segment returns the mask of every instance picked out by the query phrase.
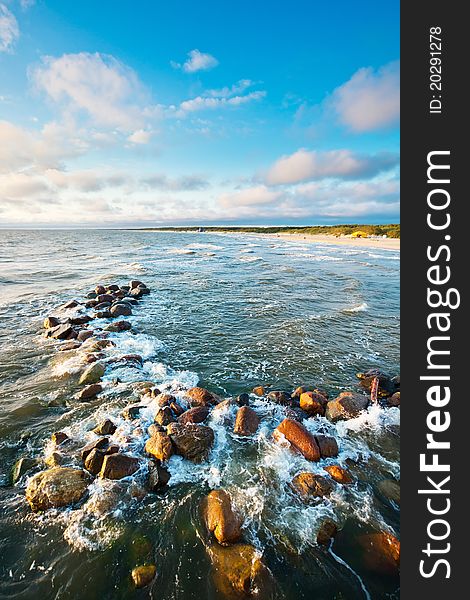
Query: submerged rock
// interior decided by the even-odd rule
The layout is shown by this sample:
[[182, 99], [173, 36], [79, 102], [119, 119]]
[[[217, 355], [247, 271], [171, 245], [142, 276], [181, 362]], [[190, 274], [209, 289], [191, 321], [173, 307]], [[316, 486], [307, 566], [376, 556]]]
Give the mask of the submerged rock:
[[103, 388], [102, 388], [101, 384], [95, 383], [90, 385], [89, 385], [82, 389], [78, 394], [77, 399], [81, 401], [86, 401], [95, 398], [98, 394], [102, 392]]
[[320, 458], [320, 450], [314, 436], [300, 423], [292, 419], [286, 418], [281, 423], [275, 430], [273, 434], [274, 439], [277, 441], [283, 437], [290, 443], [293, 448], [304, 456], [307, 460], [314, 461], [318, 461]]
[[207, 406], [200, 406], [188, 410], [182, 413], [178, 418], [178, 422], [183, 424], [192, 423], [200, 423], [204, 421], [208, 416], [210, 411]]
[[380, 398], [385, 398], [392, 395], [397, 389], [396, 383], [392, 379], [391, 377], [379, 369], [368, 369], [363, 373], [357, 373], [356, 375], [360, 382], [360, 386], [369, 392], [371, 391], [371, 387], [374, 380], [377, 377], [379, 381], [378, 385], [377, 396]]
[[248, 406], [250, 401], [249, 395], [246, 393], [242, 393], [235, 398], [235, 403], [240, 406]]
[[330, 465], [323, 468], [329, 474], [332, 479], [338, 483], [343, 484], [350, 484], [353, 480], [348, 470], [337, 465]]
[[213, 577], [217, 591], [223, 596], [229, 598], [240, 596], [244, 597], [254, 595], [264, 598], [265, 589], [269, 582], [269, 572], [264, 565], [257, 550], [252, 545], [239, 543], [226, 547], [216, 544], [211, 545], [208, 550], [213, 566]]
[[336, 422], [340, 420], [345, 420], [357, 417], [361, 412], [367, 408], [369, 400], [366, 396], [352, 392], [342, 392], [337, 398], [327, 403], [325, 416], [332, 422]]
[[320, 525], [317, 534], [317, 543], [321, 545], [327, 545], [331, 542], [329, 541], [336, 536], [338, 529], [337, 524], [332, 520], [328, 518], [325, 518]]
[[204, 406], [208, 405], [215, 404], [215, 399], [212, 393], [206, 389], [201, 387], [192, 387], [184, 393], [190, 398], [190, 404], [193, 406]]
[[123, 478], [134, 474], [139, 468], [139, 460], [136, 458], [128, 455], [117, 453], [106, 455], [104, 458], [101, 470], [99, 474], [100, 477], [114, 480]]
[[334, 487], [330, 480], [320, 475], [314, 474], [310, 472], [302, 472], [294, 477], [291, 483], [292, 488], [305, 500], [327, 496], [333, 491]]
[[66, 441], [70, 439], [68, 435], [65, 433], [61, 431], [57, 432], [54, 432], [51, 437], [52, 442], [57, 446], [62, 444]]
[[286, 405], [290, 404], [291, 400], [291, 395], [288, 393], [284, 391], [275, 390], [270, 392], [269, 392], [267, 396], [270, 401], [274, 402], [279, 404]]
[[60, 346], [59, 351], [64, 352], [65, 352], [79, 348], [81, 345], [80, 341], [72, 340], [67, 342], [66, 342]]
[[251, 408], [247, 406], [242, 406], [237, 412], [235, 424], [234, 429], [234, 433], [244, 436], [248, 436], [253, 434], [257, 431], [260, 421], [260, 420], [256, 412]]
[[136, 588], [142, 588], [147, 586], [154, 580], [157, 571], [156, 566], [152, 564], [153, 565], [144, 565], [136, 567], [132, 570], [131, 575], [133, 581]]
[[125, 419], [131, 421], [139, 417], [140, 410], [145, 407], [142, 405], [129, 405], [121, 412], [121, 416]]
[[145, 451], [150, 455], [159, 460], [163, 461], [167, 461], [172, 455], [174, 451], [172, 442], [169, 436], [163, 431], [155, 431], [151, 437], [147, 441], [145, 445]]
[[400, 542], [396, 537], [387, 532], [381, 532], [361, 536], [358, 541], [363, 552], [362, 559], [367, 569], [383, 575], [395, 575], [399, 569], [400, 563]]
[[56, 508], [76, 503], [82, 499], [87, 489], [90, 479], [87, 473], [81, 469], [77, 469], [66, 467], [55, 467], [37, 474], [31, 478], [26, 489], [26, 498], [34, 512], [51, 508]]
[[105, 372], [105, 365], [100, 362], [94, 362], [88, 367], [84, 370], [79, 380], [79, 385], [87, 385], [97, 383], [101, 380]]
[[171, 476], [168, 470], [157, 462], [153, 461], [149, 461], [148, 472], [148, 479], [147, 481], [149, 490], [153, 492], [157, 492], [164, 488], [168, 483], [171, 477]]
[[229, 494], [223, 490], [213, 490], [203, 500], [201, 506], [204, 521], [209, 531], [213, 533], [219, 543], [223, 545], [227, 545], [239, 541], [241, 537], [241, 528], [242, 522], [238, 515], [233, 511]]
[[392, 479], [384, 479], [377, 484], [377, 488], [380, 493], [388, 500], [393, 501], [395, 504], [400, 505], [400, 484]]
[[27, 457], [22, 457], [16, 461], [13, 467], [11, 479], [14, 486], [21, 478], [25, 474], [38, 465], [39, 463], [38, 459]]
[[208, 456], [211, 448], [214, 442], [214, 432], [210, 427], [197, 424], [189, 424], [171, 423], [167, 429], [168, 434], [170, 437], [177, 453], [187, 459], [197, 463], [204, 461]]

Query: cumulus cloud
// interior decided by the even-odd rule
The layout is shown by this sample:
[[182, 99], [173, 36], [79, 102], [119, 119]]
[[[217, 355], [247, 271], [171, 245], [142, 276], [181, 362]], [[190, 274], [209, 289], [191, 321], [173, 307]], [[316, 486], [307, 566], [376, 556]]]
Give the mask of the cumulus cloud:
[[143, 129], [139, 129], [132, 133], [127, 139], [131, 142], [135, 144], [147, 144], [150, 140], [152, 136], [152, 132]]
[[126, 132], [134, 132], [142, 128], [144, 124], [145, 94], [144, 89], [134, 71], [110, 55], [81, 52], [76, 54], [65, 54], [58, 58], [49, 56], [42, 57], [42, 64], [31, 72], [31, 78], [38, 89], [46, 94], [48, 98], [59, 105], [66, 114], [88, 117], [95, 126], [114, 128]]
[[171, 63], [174, 68], [182, 69], [186, 73], [193, 73], [214, 68], [219, 64], [218, 60], [210, 54], [201, 52], [197, 49], [192, 49], [188, 54], [188, 59], [182, 64], [174, 62]]
[[384, 66], [376, 71], [372, 67], [359, 69], [346, 83], [335, 89], [326, 102], [328, 107], [334, 111], [339, 122], [354, 132], [361, 133], [389, 127], [398, 123], [400, 111], [400, 89], [399, 62], [395, 61]]
[[268, 184], [272, 185], [296, 183], [315, 179], [334, 178], [340, 178], [345, 179], [349, 178], [372, 177], [380, 172], [391, 168], [397, 165], [399, 160], [397, 155], [388, 153], [369, 155], [358, 154], [346, 149], [335, 150], [323, 152], [300, 149], [293, 154], [284, 156], [275, 162], [266, 174], [265, 179]]
[[17, 21], [15, 17], [4, 3], [0, 3], [0, 52], [10, 52], [12, 49], [15, 42], [19, 36], [19, 29]]

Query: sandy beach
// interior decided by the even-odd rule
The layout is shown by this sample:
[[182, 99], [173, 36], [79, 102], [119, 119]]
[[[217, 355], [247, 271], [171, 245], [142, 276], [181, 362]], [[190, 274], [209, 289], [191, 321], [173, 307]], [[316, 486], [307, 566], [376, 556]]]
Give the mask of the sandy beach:
[[387, 250], [400, 250], [400, 239], [396, 238], [352, 238], [348, 236], [335, 237], [331, 235], [310, 235], [291, 233], [280, 233], [278, 234], [256, 234], [264, 237], [277, 238], [281, 238], [288, 241], [329, 244], [335, 245], [350, 246], [361, 248], [373, 248]]

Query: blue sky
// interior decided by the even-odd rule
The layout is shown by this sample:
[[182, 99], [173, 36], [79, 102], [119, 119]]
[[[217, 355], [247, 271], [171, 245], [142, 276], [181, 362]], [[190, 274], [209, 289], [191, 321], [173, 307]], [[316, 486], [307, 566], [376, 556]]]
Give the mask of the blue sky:
[[352, 222], [397, 222], [399, 215], [399, 2], [310, 2], [195, 2], [105, 1], [0, 0], [0, 224], [7, 226], [27, 225], [62, 226], [133, 226], [177, 224], [306, 224]]

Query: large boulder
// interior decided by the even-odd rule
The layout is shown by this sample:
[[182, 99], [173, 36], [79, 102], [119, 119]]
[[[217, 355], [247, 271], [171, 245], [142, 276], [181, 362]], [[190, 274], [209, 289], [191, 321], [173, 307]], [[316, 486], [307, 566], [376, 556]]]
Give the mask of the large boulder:
[[101, 470], [105, 455], [105, 451], [101, 450], [95, 448], [89, 453], [84, 462], [84, 465], [87, 470], [94, 475], [98, 475]]
[[223, 490], [213, 490], [203, 499], [201, 507], [204, 521], [209, 531], [213, 533], [219, 543], [223, 545], [227, 545], [238, 541], [241, 537], [241, 528], [242, 522], [238, 515], [233, 511], [229, 494]]
[[253, 409], [248, 406], [242, 406], [237, 412], [234, 429], [234, 433], [244, 436], [248, 436], [253, 434], [257, 431], [260, 421], [260, 420], [257, 414]]
[[172, 456], [173, 452], [173, 445], [171, 440], [169, 436], [163, 431], [156, 431], [147, 441], [145, 445], [145, 451], [150, 455], [159, 460], [164, 461], [168, 460]]
[[338, 445], [336, 439], [330, 436], [318, 434], [315, 438], [319, 447], [321, 456], [323, 458], [332, 458], [338, 456], [339, 450]]
[[213, 577], [216, 588], [221, 597], [232, 598], [237, 597], [258, 596], [262, 598], [269, 597], [264, 595], [266, 587], [270, 584], [269, 572], [264, 565], [257, 550], [251, 545], [238, 543], [227, 547], [216, 544], [211, 545], [208, 550], [213, 566]]
[[100, 362], [94, 362], [84, 370], [79, 380], [79, 385], [88, 385], [92, 384], [99, 383], [105, 372], [105, 365]]
[[325, 477], [309, 472], [302, 472], [294, 477], [291, 483], [291, 487], [300, 495], [303, 500], [308, 500], [316, 498], [321, 498], [330, 494], [334, 487], [333, 483]]
[[300, 396], [300, 408], [312, 416], [315, 415], [319, 415], [323, 416], [325, 413], [325, 409], [327, 402], [326, 398], [322, 395], [318, 393], [312, 391], [303, 392]]
[[192, 423], [201, 423], [209, 416], [210, 410], [208, 406], [199, 406], [188, 410], [182, 413], [178, 418], [178, 422], [183, 424]]
[[191, 406], [204, 406], [211, 405], [216, 403], [214, 396], [211, 392], [204, 388], [200, 387], [193, 387], [186, 391], [185, 394], [189, 399]]
[[54, 467], [33, 476], [29, 481], [26, 490], [26, 499], [29, 503], [33, 511], [45, 510], [51, 508], [58, 508], [79, 502], [85, 495], [90, 479], [87, 473], [81, 469], [77, 469], [66, 467]]
[[129, 316], [132, 315], [132, 310], [130, 306], [126, 303], [122, 302], [123, 303], [117, 303], [112, 306], [111, 305], [110, 312], [113, 317], [125, 316]]
[[139, 461], [137, 458], [124, 454], [117, 453], [113, 454], [107, 455], [104, 458], [101, 470], [99, 474], [101, 478], [113, 479], [114, 480], [123, 478], [134, 474], [139, 468]]
[[[377, 398], [385, 398], [392, 395], [397, 389], [396, 382], [388, 375], [379, 369], [370, 369], [362, 373], [355, 374], [360, 381], [360, 386], [370, 393], [372, 384], [375, 378], [379, 380], [377, 392]], [[398, 386], [399, 388], [399, 381]]]
[[330, 421], [335, 422], [341, 420], [345, 420], [357, 417], [368, 406], [369, 400], [366, 396], [352, 392], [343, 392], [335, 399], [327, 402], [325, 415]]
[[61, 340], [65, 340], [74, 338], [77, 334], [71, 324], [61, 324], [57, 326], [47, 329], [46, 336]]
[[292, 419], [286, 418], [281, 423], [274, 431], [273, 436], [276, 441], [282, 440], [284, 438], [290, 443], [293, 448], [304, 456], [307, 460], [314, 461], [320, 460], [320, 450], [314, 436], [300, 423]]
[[381, 532], [361, 536], [358, 541], [362, 551], [362, 559], [367, 569], [376, 573], [384, 575], [394, 575], [398, 572], [400, 564], [400, 542], [396, 537], [387, 532]]
[[155, 565], [151, 564], [143, 565], [134, 568], [131, 573], [131, 577], [136, 588], [142, 588], [148, 586], [154, 579], [156, 575], [157, 570]]
[[214, 432], [210, 427], [198, 424], [188, 424], [184, 425], [179, 423], [172, 423], [168, 425], [167, 432], [173, 443], [176, 453], [191, 461], [198, 463], [204, 461], [208, 456], [211, 448], [214, 442]]

